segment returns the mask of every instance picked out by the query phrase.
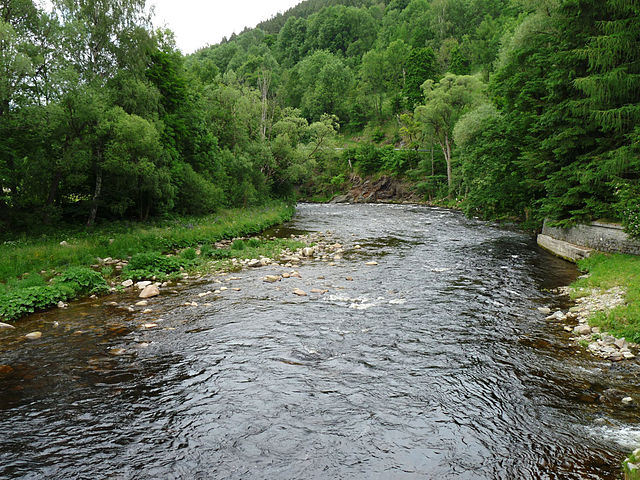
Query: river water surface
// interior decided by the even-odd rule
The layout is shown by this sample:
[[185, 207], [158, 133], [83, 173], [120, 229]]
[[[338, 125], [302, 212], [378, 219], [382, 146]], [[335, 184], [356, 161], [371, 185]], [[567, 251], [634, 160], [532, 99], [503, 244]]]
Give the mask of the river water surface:
[[[301, 276], [269, 285], [261, 277], [292, 270], [274, 265], [206, 279], [178, 287], [149, 302], [153, 313], [132, 312], [105, 305], [109, 300], [132, 306], [138, 299], [124, 296], [73, 303], [70, 308], [32, 316], [18, 323], [17, 330], [0, 333], [0, 478], [55, 479], [374, 479], [619, 479], [620, 461], [639, 442], [637, 409], [606, 401], [606, 390], [614, 387], [640, 399], [638, 362], [613, 364], [590, 357], [570, 342], [561, 325], [547, 322], [537, 307], [565, 307], [564, 300], [549, 291], [576, 278], [575, 267], [538, 249], [530, 236], [443, 210], [418, 206], [366, 205], [300, 205], [295, 218], [280, 234], [292, 231], [329, 232], [327, 239], [345, 244], [348, 253], [333, 266], [315, 259], [298, 268]], [[292, 289], [329, 289], [325, 295], [293, 296]], [[197, 294], [220, 287], [216, 279], [229, 288], [219, 295], [200, 298]], [[26, 342], [20, 337], [34, 329], [44, 332], [41, 340]], [[155, 322], [159, 327], [142, 328], [143, 322]]]

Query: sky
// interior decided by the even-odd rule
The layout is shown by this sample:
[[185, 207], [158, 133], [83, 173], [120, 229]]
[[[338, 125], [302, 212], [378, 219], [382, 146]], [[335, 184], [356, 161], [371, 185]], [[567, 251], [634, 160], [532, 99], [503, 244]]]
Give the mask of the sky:
[[192, 53], [199, 48], [217, 43], [224, 37], [229, 38], [233, 32], [239, 33], [246, 27], [252, 28], [258, 23], [274, 16], [279, 12], [283, 12], [301, 2], [303, 0], [148, 0], [146, 5], [155, 5], [155, 16], [153, 22], [155, 27], [167, 27], [174, 32], [177, 46], [185, 54]]

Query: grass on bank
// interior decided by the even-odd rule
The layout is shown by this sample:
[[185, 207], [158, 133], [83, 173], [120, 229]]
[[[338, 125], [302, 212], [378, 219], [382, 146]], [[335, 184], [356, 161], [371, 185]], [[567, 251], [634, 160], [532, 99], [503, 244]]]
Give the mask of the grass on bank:
[[640, 343], [640, 257], [636, 256], [617, 254], [610, 255], [602, 254], [596, 254], [589, 258], [579, 261], [578, 265], [581, 270], [588, 273], [589, 277], [579, 279], [571, 285], [578, 296], [581, 288], [589, 288], [608, 289], [618, 286], [625, 288], [626, 292], [626, 304], [615, 308], [607, 312], [600, 312], [588, 320], [590, 325], [599, 327], [617, 337], [623, 337], [630, 341]]
[[[253, 239], [232, 245], [230, 249], [216, 249], [211, 245], [221, 240], [256, 234], [290, 219], [294, 212], [294, 207], [278, 203], [264, 207], [228, 210], [204, 217], [194, 218], [181, 218], [155, 225], [131, 224], [124, 230], [120, 224], [116, 229], [104, 227], [88, 232], [67, 233], [64, 238], [66, 245], [60, 245], [60, 233], [44, 237], [5, 241], [0, 247], [0, 320], [13, 321], [24, 315], [53, 306], [59, 302], [109, 290], [107, 279], [166, 279], [176, 275], [183, 270], [197, 270], [213, 260], [227, 258], [254, 258], [249, 256], [273, 256], [285, 247], [298, 248], [298, 243], [288, 240], [263, 240]], [[92, 269], [99, 258], [129, 259], [129, 263], [120, 273], [110, 266]], [[184, 249], [179, 255], [165, 256], [180, 249]], [[197, 254], [196, 247], [201, 247], [201, 255]]]

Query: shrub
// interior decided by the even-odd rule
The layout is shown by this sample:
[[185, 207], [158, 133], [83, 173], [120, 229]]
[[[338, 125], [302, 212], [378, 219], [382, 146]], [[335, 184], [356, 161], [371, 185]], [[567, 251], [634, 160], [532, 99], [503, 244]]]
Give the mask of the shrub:
[[122, 276], [134, 280], [140, 280], [154, 277], [159, 278], [164, 278], [169, 274], [177, 272], [181, 269], [193, 264], [195, 260], [190, 260], [184, 257], [166, 256], [156, 252], [151, 252], [137, 254], [132, 257], [128, 265], [123, 268], [122, 272]]

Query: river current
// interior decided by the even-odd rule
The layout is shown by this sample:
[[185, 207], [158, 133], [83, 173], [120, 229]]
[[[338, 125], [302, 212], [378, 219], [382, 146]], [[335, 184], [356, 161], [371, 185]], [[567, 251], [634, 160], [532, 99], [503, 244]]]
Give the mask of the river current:
[[[153, 313], [131, 312], [106, 304], [111, 301], [132, 306], [138, 299], [122, 295], [73, 303], [68, 309], [46, 312], [21, 320], [14, 331], [0, 332], [0, 479], [616, 479], [625, 454], [640, 443], [638, 408], [606, 401], [606, 392], [613, 387], [640, 399], [638, 361], [615, 364], [593, 358], [572, 343], [560, 324], [548, 322], [537, 307], [567, 307], [566, 300], [551, 291], [579, 275], [574, 266], [540, 250], [531, 236], [443, 209], [402, 205], [302, 205], [291, 223], [271, 233], [285, 235], [293, 231], [325, 232], [329, 240], [344, 244], [348, 252], [334, 265], [314, 259], [297, 268], [301, 276], [272, 284], [261, 281], [264, 276], [292, 270], [272, 265], [190, 282], [149, 301]], [[292, 289], [328, 289], [327, 294], [292, 295]], [[44, 332], [41, 340], [25, 341], [21, 336], [36, 329]], [[202, 298], [197, 295], [221, 286], [229, 287], [218, 295]], [[155, 322], [157, 328], [143, 328], [144, 323]]]

